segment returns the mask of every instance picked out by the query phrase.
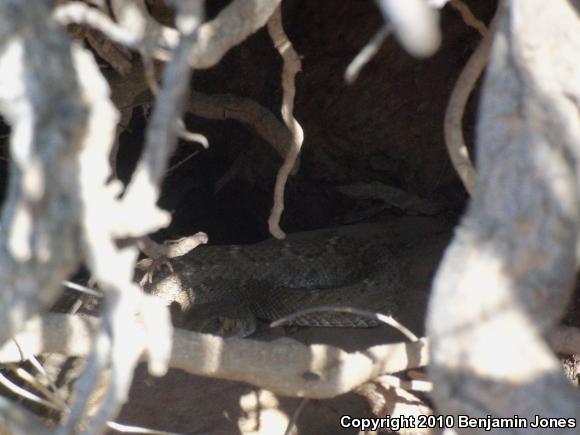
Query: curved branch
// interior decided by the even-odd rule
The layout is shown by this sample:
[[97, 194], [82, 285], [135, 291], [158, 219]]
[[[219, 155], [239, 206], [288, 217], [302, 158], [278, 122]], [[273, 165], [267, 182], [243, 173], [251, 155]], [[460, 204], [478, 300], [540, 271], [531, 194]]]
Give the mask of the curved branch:
[[479, 32], [481, 36], [485, 36], [487, 29], [484, 23], [475, 17], [468, 6], [460, 0], [452, 0], [448, 3], [460, 13], [464, 22], [469, 26], [475, 29]]
[[[334, 346], [322, 345], [305, 345], [290, 339], [279, 339], [272, 342], [265, 342], [248, 339], [225, 338], [177, 329], [173, 336], [173, 349], [169, 365], [196, 375], [247, 382], [283, 395], [316, 398], [329, 398], [348, 392], [380, 375], [393, 373], [427, 364], [428, 344], [424, 338], [412, 343], [397, 343], [373, 346], [361, 352], [346, 352]], [[23, 356], [51, 352], [72, 356], [84, 357], [89, 354], [92, 333], [98, 327], [97, 319], [79, 316], [51, 314], [28, 322], [25, 329], [15, 337], [15, 342], [7, 342], [0, 350], [0, 362], [19, 362]]]
[[[207, 69], [215, 66], [231, 48], [241, 43], [249, 36], [265, 25], [268, 20], [282, 0], [234, 0], [227, 6], [212, 20], [200, 26], [198, 34], [198, 42], [191, 49], [189, 55], [189, 65], [195, 69]], [[127, 29], [135, 29], [136, 24], [144, 39], [144, 45], [150, 48], [148, 54], [159, 60], [169, 61], [169, 53], [177, 46], [179, 39], [177, 30], [160, 24], [149, 14], [142, 0], [122, 0], [111, 2], [114, 12], [121, 26]]]
[[277, 175], [274, 191], [274, 203], [268, 221], [269, 231], [276, 239], [284, 239], [286, 235], [281, 229], [279, 223], [284, 207], [284, 192], [286, 182], [298, 158], [304, 138], [303, 129], [294, 116], [295, 76], [301, 69], [301, 61], [291, 42], [288, 38], [283, 28], [281, 7], [278, 7], [268, 22], [268, 30], [275, 47], [283, 58], [283, 66], [281, 78], [283, 92], [281, 112], [283, 120], [292, 136], [292, 144]]
[[62, 31], [50, 18], [47, 2], [35, 2], [31, 4], [9, 1], [0, 1], [0, 114], [12, 127], [10, 142], [10, 176], [0, 227], [0, 279], [1, 297], [0, 322], [3, 326], [0, 335], [1, 344], [21, 328], [26, 319], [53, 304], [62, 292], [60, 282], [74, 272], [80, 262], [80, 249], [78, 237], [78, 224], [80, 218], [78, 184], [78, 153], [87, 122], [86, 112], [72, 58], [70, 41]]
[[232, 119], [248, 125], [255, 130], [258, 135], [271, 145], [282, 158], [286, 156], [292, 145], [293, 140], [290, 132], [286, 126], [280, 122], [272, 112], [255, 101], [250, 99], [230, 94], [213, 95], [205, 94], [198, 92], [193, 92], [187, 110], [194, 115], [214, 120], [221, 120]]
[[468, 193], [473, 197], [475, 181], [475, 170], [465, 143], [462, 124], [465, 107], [472, 91], [488, 62], [492, 43], [496, 32], [497, 22], [497, 13], [479, 46], [472, 55], [461, 72], [450, 96], [444, 119], [444, 135], [449, 155], [454, 166]]
[[[580, 176], [580, 119], [577, 106], [569, 96], [580, 97], [580, 61], [577, 55], [580, 49], [580, 38], [568, 36], [580, 34], [577, 10], [567, 0], [554, 0], [548, 4], [540, 0], [501, 3], [497, 35], [484, 85], [477, 128], [478, 163], [477, 192], [437, 272], [428, 309], [427, 328], [432, 347], [429, 371], [436, 406], [441, 413], [456, 415], [511, 417], [517, 415], [531, 420], [536, 415], [570, 418], [580, 415], [580, 393], [563, 377], [561, 365], [546, 341], [560, 320], [574, 283], [577, 264], [577, 247], [580, 231], [578, 183]], [[577, 428], [567, 428], [562, 433], [577, 433]]]

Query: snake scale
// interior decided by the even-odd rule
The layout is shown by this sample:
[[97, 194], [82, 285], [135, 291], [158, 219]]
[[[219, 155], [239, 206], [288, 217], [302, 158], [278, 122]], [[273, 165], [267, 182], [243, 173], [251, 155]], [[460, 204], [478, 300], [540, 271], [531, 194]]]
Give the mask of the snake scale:
[[[400, 281], [398, 261], [390, 249], [396, 235], [385, 224], [358, 224], [341, 227], [290, 234], [283, 242], [271, 239], [251, 245], [201, 246], [183, 256], [171, 260], [173, 271], [158, 272], [153, 283], [145, 286], [145, 290], [164, 299], [173, 306], [173, 312], [179, 326], [211, 332], [216, 328], [223, 328], [224, 319], [237, 318], [234, 322], [245, 322], [243, 328], [250, 332], [254, 325], [247, 317], [254, 317], [269, 321], [273, 321], [303, 308], [327, 305], [352, 307], [392, 314], [398, 309], [398, 301], [404, 287]], [[332, 312], [322, 312], [298, 317], [291, 323], [304, 326], [363, 327], [376, 325], [375, 321], [349, 314]]]

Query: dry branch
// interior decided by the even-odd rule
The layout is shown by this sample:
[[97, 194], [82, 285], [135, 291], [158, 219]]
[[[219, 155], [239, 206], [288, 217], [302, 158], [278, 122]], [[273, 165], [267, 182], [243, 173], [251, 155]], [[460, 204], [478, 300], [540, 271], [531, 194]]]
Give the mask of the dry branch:
[[[5, 203], [0, 263], [3, 297], [11, 299], [2, 304], [3, 342], [15, 332], [28, 317], [52, 304], [61, 292], [60, 282], [73, 272], [83, 258], [103, 289], [110, 294], [127, 284], [130, 289], [135, 255], [131, 251], [118, 252], [109, 227], [115, 223], [110, 211], [115, 209], [115, 191], [104, 188], [110, 170], [107, 160], [117, 115], [108, 98], [108, 89], [92, 57], [77, 45], [71, 45], [64, 34], [51, 19], [46, 2], [36, 2], [32, 5], [8, 0], [0, 3], [2, 35], [1, 65], [4, 86], [0, 91], [3, 114], [12, 125], [11, 148], [12, 167], [8, 199]], [[118, 358], [117, 347], [123, 343], [121, 329], [129, 334], [133, 332], [130, 315], [128, 322], [121, 311], [132, 304], [116, 303], [110, 313], [117, 314], [126, 327], [119, 329], [119, 322], [105, 316], [100, 338], [107, 342], [108, 348], [92, 353], [91, 360], [100, 359], [103, 365], [108, 363], [109, 349]], [[117, 376], [113, 398], [106, 403], [112, 411], [122, 402], [132, 376], [132, 360], [124, 355], [124, 366], [113, 363]], [[136, 357], [146, 348], [159, 367], [161, 353], [145, 341]], [[92, 387], [90, 379], [99, 369], [89, 364], [86, 383], [82, 378], [79, 387]], [[71, 425], [83, 416], [73, 411]], [[116, 332], [116, 341], [111, 341], [110, 332]], [[149, 313], [141, 313], [146, 324]], [[159, 314], [154, 322], [158, 325]]]
[[384, 24], [365, 46], [360, 51], [350, 63], [345, 71], [344, 76], [345, 82], [350, 85], [354, 83], [363, 67], [378, 53], [384, 41], [389, 35], [391, 31], [390, 25]]
[[218, 14], [214, 20], [201, 26], [199, 34], [199, 43], [190, 54], [190, 65], [195, 69], [206, 69], [216, 65], [231, 48], [241, 43], [249, 36], [265, 25], [276, 9], [280, 4], [281, 0], [234, 0]]
[[79, 266], [80, 248], [78, 241], [79, 195], [75, 182], [79, 178], [76, 157], [86, 122], [86, 109], [81, 102], [79, 85], [73, 64], [70, 42], [62, 31], [48, 19], [50, 15], [45, 1], [24, 5], [19, 2], [4, 0], [0, 2], [0, 110], [3, 117], [12, 127], [10, 143], [11, 174], [2, 216], [0, 246], [0, 322], [3, 326], [0, 341], [4, 342], [21, 328], [26, 319], [54, 303], [61, 293], [60, 283]]
[[115, 23], [106, 15], [97, 9], [89, 7], [86, 3], [74, 1], [56, 7], [53, 13], [53, 18], [58, 22], [64, 26], [72, 23], [86, 25], [104, 34], [108, 39], [126, 47], [137, 49], [141, 48], [142, 41], [138, 34], [133, 31], [120, 27]]
[[[120, 224], [140, 222], [149, 230], [159, 227], [159, 219], [141, 214], [138, 206], [121, 207], [128, 198], [118, 201], [119, 187], [115, 182], [107, 186], [110, 170], [108, 159], [118, 117], [109, 99], [108, 89], [92, 57], [79, 47], [71, 45], [50, 19], [45, 2], [39, 2], [29, 8], [8, 0], [1, 4], [4, 34], [1, 66], [8, 85], [0, 90], [3, 114], [13, 126], [12, 145], [13, 176], [4, 214], [1, 261], [4, 296], [12, 300], [3, 305], [2, 316], [6, 318], [5, 339], [14, 333], [27, 317], [53, 303], [60, 292], [60, 282], [76, 268], [82, 257], [106, 296], [104, 314], [86, 369], [76, 386], [76, 400], [63, 432], [72, 430], [83, 418], [88, 398], [102, 369], [112, 365], [112, 379], [101, 407], [86, 429], [87, 433], [97, 432], [125, 401], [136, 362], [143, 352], [148, 353], [151, 373], [164, 374], [170, 343], [168, 311], [151, 302], [131, 280], [137, 252], [134, 248], [117, 249], [114, 238], [128, 236]], [[195, 29], [191, 28], [180, 41], [175, 62], [169, 65], [169, 72], [189, 71], [188, 60]], [[173, 116], [179, 109], [179, 87], [172, 83], [165, 89], [167, 93], [178, 91], [169, 97], [167, 116], [170, 121], [156, 126], [158, 135], [174, 121]], [[196, 16], [188, 10], [188, 26]], [[183, 88], [188, 84], [187, 74], [184, 82], [177, 82]], [[148, 210], [146, 202], [140, 210]]]
[[286, 235], [281, 229], [279, 225], [284, 206], [284, 196], [285, 184], [297, 161], [304, 138], [303, 129], [294, 116], [294, 102], [296, 90], [295, 85], [295, 76], [301, 69], [301, 61], [291, 42], [288, 38], [283, 28], [281, 7], [278, 7], [268, 22], [268, 31], [275, 47], [283, 58], [283, 66], [281, 76], [281, 81], [283, 92], [281, 108], [281, 112], [284, 122], [292, 136], [292, 144], [277, 175], [274, 191], [274, 203], [268, 221], [269, 231], [276, 239], [283, 239]]
[[[274, 148], [283, 159], [292, 145], [292, 137], [287, 127], [274, 116], [272, 112], [252, 99], [229, 94], [210, 95], [195, 91], [191, 95], [186, 110], [194, 115], [214, 120], [226, 120], [230, 119], [238, 121], [250, 127], [263, 139]], [[121, 112], [127, 123], [130, 118], [133, 108], [142, 105], [152, 103], [152, 96], [148, 88], [142, 71], [138, 67], [134, 67], [126, 78], [117, 74], [110, 74], [108, 79], [112, 90], [112, 99]]]
[[[281, 339], [271, 342], [231, 338], [226, 339], [211, 335], [179, 330], [174, 331], [170, 366], [197, 375], [247, 382], [283, 395], [316, 398], [328, 398], [345, 393], [383, 374], [394, 373], [410, 368], [424, 366], [427, 362], [428, 345], [424, 338], [416, 342], [378, 345], [359, 352], [346, 352], [336, 347], [325, 345], [304, 345], [290, 339]], [[8, 341], [0, 350], [0, 362], [19, 362], [22, 357], [48, 352], [59, 353], [71, 356], [85, 357], [90, 351], [91, 335], [98, 325], [94, 318], [53, 314], [31, 320], [23, 331], [14, 338], [20, 346]]]
[[[79, 2], [73, 2], [57, 7], [54, 13], [55, 18], [64, 24], [71, 23], [84, 24], [100, 31], [113, 41], [130, 48], [136, 49], [160, 60], [169, 60], [169, 53], [178, 43], [178, 33], [175, 29], [160, 25], [148, 13], [142, 0], [113, 1], [111, 5], [119, 24], [115, 23], [108, 17], [99, 11]], [[250, 0], [233, 2], [221, 11], [215, 19], [202, 25], [198, 33], [198, 42], [191, 52], [191, 67], [196, 68], [208, 68], [216, 64], [230, 48], [242, 42], [251, 34], [264, 25], [280, 1]], [[213, 119], [235, 119], [251, 125], [284, 158], [291, 146], [292, 140], [289, 133], [269, 111], [253, 101], [233, 96], [207, 96], [197, 93], [194, 97], [190, 107], [193, 113]], [[112, 80], [113, 98], [122, 114], [121, 126], [127, 125], [134, 106], [146, 103], [135, 101], [139, 96], [151, 102], [145, 82], [140, 81], [141, 72], [133, 66], [133, 75]], [[195, 101], [195, 97], [202, 99], [199, 103]], [[226, 107], [219, 107], [222, 102]]]
[[448, 3], [460, 13], [465, 23], [479, 32], [481, 36], [485, 36], [487, 29], [484, 23], [475, 17], [468, 6], [464, 2], [460, 0], [452, 0]]
[[[198, 35], [200, 28], [196, 26], [190, 33], [184, 33], [175, 51], [173, 59], [166, 67], [163, 73], [161, 89], [147, 129], [143, 153], [128, 185], [124, 199], [124, 206], [130, 209], [140, 209], [145, 219], [142, 226], [137, 222], [126, 222], [121, 232], [137, 237], [156, 230], [161, 226], [166, 226], [169, 222], [169, 215], [156, 207], [161, 182], [164, 176], [168, 160], [172, 153], [177, 142], [178, 126], [177, 122], [181, 117], [186, 104], [186, 96], [192, 71], [188, 63], [189, 55], [194, 46], [200, 43]], [[183, 7], [189, 3], [177, 3]], [[179, 24], [179, 11], [177, 19]]]
[[[100, 407], [86, 428], [86, 433], [96, 433], [115, 415], [125, 401], [131, 383], [135, 365], [144, 351], [149, 357], [149, 370], [155, 374], [163, 374], [166, 370], [166, 361], [169, 350], [170, 326], [166, 310], [153, 308], [150, 300], [132, 281], [134, 265], [137, 255], [136, 249], [131, 247], [119, 249], [114, 241], [119, 234], [118, 223], [137, 219], [137, 209], [122, 209], [118, 198], [119, 186], [115, 183], [107, 184], [111, 170], [108, 159], [114, 138], [118, 115], [109, 98], [109, 89], [92, 56], [80, 47], [75, 47], [73, 51], [74, 71], [78, 74], [83, 100], [87, 106], [87, 122], [78, 157], [79, 182], [74, 185], [79, 191], [79, 206], [82, 210], [79, 222], [81, 247], [86, 264], [105, 295], [105, 303], [101, 325], [94, 341], [94, 348], [90, 356], [85, 370], [75, 387], [76, 400], [62, 432], [70, 431], [83, 421], [90, 396], [102, 371], [111, 366], [111, 382], [104, 391], [104, 396]], [[137, 339], [154, 328], [163, 341], [155, 342], [146, 337]]]
[[129, 52], [105, 37], [105, 36], [91, 29], [87, 29], [85, 36], [86, 40], [92, 48], [96, 51], [98, 55], [116, 70], [119, 74], [124, 75], [128, 74], [132, 67], [131, 57]]
[[[478, 170], [475, 195], [436, 276], [427, 319], [428, 336], [432, 340], [430, 372], [436, 406], [441, 413], [456, 415], [511, 417], [515, 414], [530, 418], [537, 414], [568, 418], [580, 415], [579, 393], [563, 377], [560, 363], [545, 341], [562, 317], [575, 277], [580, 216], [578, 198], [580, 123], [577, 104], [580, 100], [580, 48], [578, 12], [570, 2], [559, 0], [548, 3], [538, 0], [504, 2], [486, 79], [477, 130]], [[571, 428], [561, 433], [578, 433]]]
[[474, 192], [475, 176], [475, 170], [465, 143], [463, 132], [463, 119], [464, 111], [470, 95], [489, 60], [489, 56], [497, 25], [497, 18], [495, 16], [478, 47], [471, 56], [461, 72], [451, 93], [445, 115], [444, 126], [445, 141], [449, 155], [454, 166], [468, 193], [472, 196]]
[[268, 109], [251, 99], [228, 94], [214, 95], [204, 94], [200, 92], [193, 92], [187, 109], [192, 114], [209, 119], [216, 120], [223, 120], [232, 119], [248, 125], [254, 129], [259, 136], [272, 146], [281, 157], [284, 159], [293, 145], [293, 139], [291, 134], [287, 127], [278, 120]]
[[[260, 28], [264, 26], [282, 0], [234, 0], [227, 6], [212, 20], [202, 25], [199, 30], [198, 43], [191, 50], [189, 56], [190, 66], [195, 69], [206, 69], [216, 65], [231, 48], [239, 44]], [[151, 50], [147, 53], [158, 60], [168, 60], [167, 54], [177, 46], [179, 38], [176, 29], [160, 25], [154, 18], [149, 15], [142, 0], [118, 0], [111, 3], [119, 24], [127, 29], [138, 29], [144, 40], [144, 45]]]

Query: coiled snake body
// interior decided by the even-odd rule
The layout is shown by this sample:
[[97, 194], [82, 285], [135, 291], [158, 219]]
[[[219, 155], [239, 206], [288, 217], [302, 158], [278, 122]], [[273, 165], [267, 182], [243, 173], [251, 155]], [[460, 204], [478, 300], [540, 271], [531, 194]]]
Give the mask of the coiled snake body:
[[[164, 299], [176, 309], [178, 324], [210, 332], [225, 318], [238, 316], [232, 312], [243, 313], [241, 317], [252, 316], [270, 321], [275, 320], [304, 308], [329, 305], [352, 307], [392, 314], [398, 309], [398, 300], [403, 288], [399, 275], [399, 264], [389, 248], [392, 243], [393, 235], [388, 226], [381, 224], [360, 224], [291, 234], [284, 241], [268, 240], [252, 245], [238, 246], [201, 246], [183, 256], [171, 260], [174, 271], [159, 272], [152, 284], [145, 286], [147, 291]], [[377, 322], [350, 314], [331, 312], [320, 312], [299, 317], [292, 323], [305, 326], [359, 327], [374, 326]]]

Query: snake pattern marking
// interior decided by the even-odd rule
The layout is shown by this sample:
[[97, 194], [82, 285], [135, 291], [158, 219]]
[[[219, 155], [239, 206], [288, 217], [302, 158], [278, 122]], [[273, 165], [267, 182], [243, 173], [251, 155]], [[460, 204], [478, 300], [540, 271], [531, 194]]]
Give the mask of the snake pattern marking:
[[[173, 272], [167, 271], [158, 272], [153, 283], [145, 286], [146, 291], [160, 297], [173, 306], [178, 326], [209, 331], [216, 326], [211, 324], [236, 311], [268, 321], [273, 321], [304, 308], [327, 305], [352, 307], [390, 314], [396, 313], [403, 288], [398, 271], [398, 261], [390, 249], [394, 235], [385, 224], [358, 224], [341, 227], [290, 234], [284, 241], [270, 239], [253, 245], [201, 246], [183, 256], [172, 259]], [[298, 317], [291, 323], [304, 326], [364, 327], [377, 325], [375, 321], [350, 314], [331, 312], [321, 312]]]

